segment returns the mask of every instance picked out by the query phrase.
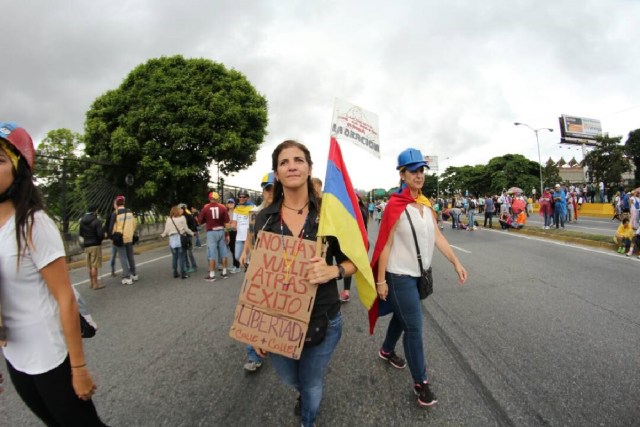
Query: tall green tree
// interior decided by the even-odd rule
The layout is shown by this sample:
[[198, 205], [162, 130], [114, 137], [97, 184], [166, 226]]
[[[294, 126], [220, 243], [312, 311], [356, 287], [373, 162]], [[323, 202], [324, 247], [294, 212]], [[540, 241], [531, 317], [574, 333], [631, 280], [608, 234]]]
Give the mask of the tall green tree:
[[542, 170], [543, 181], [544, 187], [552, 188], [556, 183], [560, 183], [562, 180], [559, 173], [559, 169], [557, 165], [553, 160], [549, 159], [545, 165]]
[[625, 151], [635, 166], [634, 177], [635, 180], [634, 187], [640, 186], [640, 128], [630, 132], [627, 139], [625, 143]]
[[209, 166], [215, 163], [224, 174], [238, 171], [252, 164], [266, 134], [267, 118], [267, 102], [241, 73], [206, 59], [186, 59], [180, 56], [153, 59], [136, 67], [125, 79], [119, 87], [97, 98], [86, 115], [85, 130], [86, 153], [93, 158], [119, 165], [115, 167], [95, 165], [87, 171], [87, 175], [100, 175], [124, 190], [126, 186], [125, 179], [128, 173], [133, 176], [132, 203], [134, 207], [166, 206], [179, 201], [187, 202], [202, 199], [210, 178]]
[[539, 172], [538, 163], [529, 160], [518, 154], [509, 154], [493, 158], [485, 165], [454, 167], [447, 168], [441, 177], [440, 190], [446, 194], [460, 193], [464, 194], [468, 191], [471, 195], [498, 194], [503, 190], [513, 186], [521, 187], [525, 192], [530, 193], [532, 188], [539, 188]]
[[75, 217], [77, 213], [75, 207], [78, 199], [82, 200], [81, 190], [76, 184], [75, 178], [84, 171], [84, 165], [77, 161], [82, 155], [82, 135], [63, 128], [49, 131], [38, 147], [36, 159], [35, 173], [38, 185], [50, 213], [61, 222], [66, 223], [71, 217]]
[[586, 155], [584, 161], [588, 169], [587, 172], [590, 180], [596, 182], [603, 181], [608, 184], [614, 184], [620, 181], [623, 173], [630, 171], [631, 167], [628, 159], [625, 155], [625, 147], [619, 143], [622, 137], [610, 137], [606, 135], [598, 138], [599, 145]]
[[436, 174], [425, 174], [425, 180], [423, 184], [422, 191], [423, 194], [428, 197], [436, 195], [438, 185], [437, 178]]

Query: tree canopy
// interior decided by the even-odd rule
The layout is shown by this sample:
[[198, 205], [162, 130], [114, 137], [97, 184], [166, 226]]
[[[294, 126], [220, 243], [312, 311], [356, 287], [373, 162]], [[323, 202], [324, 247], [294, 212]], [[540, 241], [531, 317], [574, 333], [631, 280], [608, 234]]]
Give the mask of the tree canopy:
[[633, 163], [635, 167], [634, 175], [635, 183], [635, 187], [640, 186], [640, 128], [630, 132], [627, 140], [625, 143], [625, 151]]
[[[66, 224], [70, 216], [69, 203], [78, 201], [78, 189], [74, 179], [83, 171], [83, 165], [76, 161], [81, 154], [82, 136], [64, 128], [49, 131], [38, 147], [36, 159], [35, 173], [37, 178], [38, 186], [43, 196], [48, 210], [53, 217]], [[80, 203], [85, 204], [81, 199]]]
[[441, 176], [440, 191], [445, 194], [464, 193], [468, 192], [473, 195], [498, 194], [504, 189], [514, 186], [520, 187], [528, 193], [534, 188], [539, 188], [539, 166], [537, 162], [531, 161], [519, 154], [507, 154], [500, 157], [494, 157], [485, 165], [454, 167], [448, 167]]
[[95, 100], [86, 115], [85, 128], [86, 154], [101, 161], [115, 164], [120, 167], [94, 165], [86, 171], [87, 176], [101, 176], [124, 190], [126, 174], [132, 174], [134, 181], [131, 189], [134, 207], [165, 206], [181, 201], [188, 202], [203, 198], [210, 178], [209, 167], [214, 161], [223, 173], [239, 171], [255, 162], [257, 152], [266, 135], [267, 117], [267, 102], [240, 72], [226, 69], [224, 65], [205, 59], [186, 59], [181, 56], [155, 58], [134, 68], [118, 88], [107, 92]]
[[631, 170], [630, 164], [628, 159], [625, 155], [625, 147], [620, 144], [621, 137], [610, 137], [606, 135], [596, 139], [601, 143], [585, 156], [585, 164], [588, 168], [587, 173], [591, 181], [599, 182], [602, 181], [606, 183], [616, 183], [621, 180], [622, 174]]

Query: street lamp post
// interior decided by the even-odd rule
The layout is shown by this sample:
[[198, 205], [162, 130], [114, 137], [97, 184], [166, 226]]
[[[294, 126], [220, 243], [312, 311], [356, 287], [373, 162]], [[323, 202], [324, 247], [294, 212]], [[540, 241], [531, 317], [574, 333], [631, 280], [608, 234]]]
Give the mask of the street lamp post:
[[543, 191], [542, 168], [541, 164], [540, 149], [539, 141], [538, 132], [542, 130], [546, 130], [550, 132], [554, 132], [552, 128], [534, 128], [525, 123], [515, 122], [514, 125], [517, 126], [525, 126], [531, 130], [535, 133], [538, 153], [539, 163], [539, 169], [540, 189], [540, 193], [538, 197], [542, 197]]
[[[440, 174], [439, 170], [436, 174], [436, 182], [437, 186], [436, 193], [436, 198], [439, 198], [439, 172]], [[447, 157], [443, 160], [447, 160], [451, 158], [450, 157]], [[438, 166], [438, 170], [440, 168], [439, 164]]]

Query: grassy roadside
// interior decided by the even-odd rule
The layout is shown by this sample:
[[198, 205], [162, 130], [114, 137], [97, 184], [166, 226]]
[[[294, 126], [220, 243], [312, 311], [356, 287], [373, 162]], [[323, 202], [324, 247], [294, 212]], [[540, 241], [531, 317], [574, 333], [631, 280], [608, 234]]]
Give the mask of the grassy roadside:
[[553, 229], [544, 230], [540, 228], [526, 226], [520, 230], [510, 229], [509, 232], [531, 235], [538, 237], [571, 243], [579, 244], [613, 250], [617, 249], [617, 245], [613, 243], [612, 236], [600, 235], [574, 231], [558, 229], [553, 228]]

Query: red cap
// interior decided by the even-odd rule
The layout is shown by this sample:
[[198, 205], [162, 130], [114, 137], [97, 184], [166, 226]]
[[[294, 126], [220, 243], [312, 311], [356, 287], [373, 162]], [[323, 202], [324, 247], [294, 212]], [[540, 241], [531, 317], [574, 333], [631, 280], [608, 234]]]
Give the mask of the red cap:
[[34, 145], [31, 137], [26, 130], [20, 127], [14, 123], [0, 122], [0, 137], [6, 140], [15, 147], [15, 148], [26, 160], [30, 170], [33, 171], [35, 158], [35, 154]]

